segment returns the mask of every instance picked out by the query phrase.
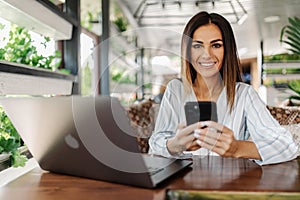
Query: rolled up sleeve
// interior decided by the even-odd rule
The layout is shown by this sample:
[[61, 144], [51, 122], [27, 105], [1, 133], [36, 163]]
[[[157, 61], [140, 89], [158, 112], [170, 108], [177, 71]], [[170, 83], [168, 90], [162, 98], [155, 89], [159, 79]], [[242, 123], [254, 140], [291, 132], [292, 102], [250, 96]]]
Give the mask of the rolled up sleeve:
[[254, 161], [260, 165], [264, 165], [283, 162], [291, 160], [297, 157], [298, 146], [294, 142], [292, 135], [288, 130], [283, 127], [275, 120], [267, 109], [265, 104], [260, 98], [254, 89], [250, 88], [248, 91], [248, 98], [246, 98], [246, 103], [245, 110], [246, 110], [248, 130], [254, 143], [255, 143], [262, 159]]
[[168, 157], [172, 157], [167, 148], [166, 144], [168, 139], [175, 136], [177, 127], [180, 122], [180, 115], [182, 107], [180, 99], [181, 95], [181, 82], [178, 80], [174, 80], [169, 83], [167, 87], [161, 103], [158, 115], [156, 121], [155, 128], [149, 140], [149, 147], [150, 145], [149, 153], [163, 156]]

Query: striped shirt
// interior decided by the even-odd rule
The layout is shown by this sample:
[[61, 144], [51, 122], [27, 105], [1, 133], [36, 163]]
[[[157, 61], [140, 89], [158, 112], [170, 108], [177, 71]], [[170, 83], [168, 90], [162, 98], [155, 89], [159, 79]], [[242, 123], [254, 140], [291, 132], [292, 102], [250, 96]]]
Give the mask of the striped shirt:
[[[236, 91], [235, 100], [232, 112], [231, 113], [227, 103], [226, 90], [223, 89], [216, 103], [217, 105], [218, 123], [222, 124], [229, 128], [233, 131], [236, 140], [250, 140], [255, 143], [262, 159], [260, 160], [255, 160], [255, 162], [261, 165], [283, 162], [291, 160], [297, 157], [297, 153], [298, 147], [294, 142], [291, 134], [288, 130], [284, 128], [275, 120], [267, 109], [265, 104], [260, 98], [252, 86], [242, 83], [236, 83]], [[194, 92], [189, 93], [184, 92], [183, 84], [180, 80], [174, 79], [168, 84], [162, 100], [156, 122], [155, 128], [149, 141], [150, 148], [149, 153], [157, 154], [167, 157], [173, 157], [168, 151], [166, 145], [167, 139], [174, 136], [179, 123], [186, 123], [184, 108], [184, 104], [188, 101], [198, 101], [194, 93]], [[197, 153], [201, 155], [216, 154], [204, 148], [200, 148]]]

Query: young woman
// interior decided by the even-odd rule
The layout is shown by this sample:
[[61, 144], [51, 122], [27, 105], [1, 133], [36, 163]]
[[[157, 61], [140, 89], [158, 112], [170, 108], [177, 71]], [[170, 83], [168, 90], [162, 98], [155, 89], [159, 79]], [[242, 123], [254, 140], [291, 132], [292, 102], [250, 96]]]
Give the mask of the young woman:
[[[191, 151], [201, 155], [216, 154], [224, 157], [247, 158], [255, 160], [259, 165], [283, 162], [296, 158], [298, 146], [293, 141], [291, 133], [285, 129], [272, 117], [264, 104], [254, 89], [249, 85], [242, 83], [241, 70], [233, 31], [228, 21], [223, 17], [214, 13], [200, 12], [191, 18], [184, 29], [181, 46], [181, 56], [182, 60], [181, 79], [175, 79], [169, 82], [162, 100], [154, 132], [149, 141], [150, 153], [156, 154], [168, 157], [180, 157]], [[184, 108], [184, 104], [189, 101], [214, 101], [217, 105], [218, 122], [204, 121], [187, 126]]]

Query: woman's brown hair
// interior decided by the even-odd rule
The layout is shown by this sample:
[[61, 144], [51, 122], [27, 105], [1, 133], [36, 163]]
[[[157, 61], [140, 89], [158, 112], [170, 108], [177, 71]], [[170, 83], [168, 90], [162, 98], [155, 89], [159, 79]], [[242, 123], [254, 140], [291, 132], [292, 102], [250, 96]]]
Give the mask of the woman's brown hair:
[[185, 28], [183, 34], [181, 44], [181, 61], [182, 67], [181, 74], [184, 84], [188, 84], [193, 85], [194, 82], [197, 76], [197, 73], [193, 67], [190, 61], [191, 60], [190, 56], [191, 46], [193, 35], [196, 29], [201, 26], [206, 25], [211, 23], [217, 25], [221, 31], [223, 40], [224, 48], [224, 57], [221, 69], [220, 70], [220, 74], [222, 78], [224, 86], [225, 86], [227, 95], [227, 100], [231, 111], [233, 107], [234, 103], [235, 95], [235, 82], [241, 82], [242, 78], [241, 74], [242, 72], [237, 50], [235, 39], [230, 23], [222, 16], [218, 14], [214, 13], [209, 14], [209, 13], [203, 11], [195, 15], [190, 19]]

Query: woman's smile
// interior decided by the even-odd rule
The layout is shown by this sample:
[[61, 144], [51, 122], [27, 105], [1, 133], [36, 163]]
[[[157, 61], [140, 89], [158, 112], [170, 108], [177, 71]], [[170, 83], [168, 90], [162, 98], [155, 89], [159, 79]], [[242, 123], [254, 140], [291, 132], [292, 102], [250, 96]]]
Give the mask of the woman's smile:
[[214, 67], [217, 62], [198, 62], [199, 65], [203, 67]]

